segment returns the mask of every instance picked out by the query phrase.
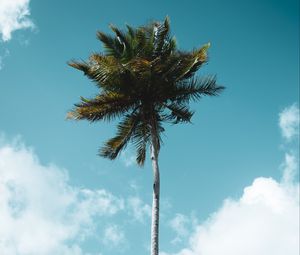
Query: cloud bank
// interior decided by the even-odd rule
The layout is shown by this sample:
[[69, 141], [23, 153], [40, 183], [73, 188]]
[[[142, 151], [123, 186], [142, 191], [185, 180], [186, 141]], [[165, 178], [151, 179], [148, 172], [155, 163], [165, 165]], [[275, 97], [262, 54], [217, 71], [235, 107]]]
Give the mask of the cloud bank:
[[0, 234], [0, 255], [7, 255], [84, 255], [92, 255], [81, 248], [84, 241], [93, 238], [99, 239], [99, 251], [103, 248], [113, 248], [128, 247], [128, 241], [122, 228], [116, 224], [110, 223], [115, 219], [111, 217], [124, 212], [136, 222], [143, 223], [150, 218], [151, 207], [143, 202], [138, 195], [126, 197], [118, 197], [105, 189], [97, 189], [79, 188], [70, 184], [67, 170], [54, 165], [44, 165], [39, 161], [38, 157], [32, 149], [24, 145], [18, 137], [12, 142], [7, 142], [4, 135], [0, 136]]
[[190, 238], [189, 243], [189, 247], [181, 250], [177, 255], [220, 255], [218, 254], [245, 255], [295, 255], [299, 254], [299, 185], [287, 185], [276, 182], [274, 179], [261, 177], [254, 180], [252, 184], [244, 189], [244, 192], [241, 198], [237, 200], [229, 199], [225, 200], [224, 205], [204, 223], [198, 226]]
[[23, 29], [34, 28], [34, 24], [30, 18], [29, 19], [30, 13], [29, 4], [30, 0], [0, 0], [0, 31], [1, 37], [4, 42], [10, 40], [13, 32], [17, 30]]
[[[281, 181], [277, 181], [272, 178], [259, 177], [255, 179], [251, 185], [245, 188], [242, 196], [238, 199], [226, 199], [220, 209], [214, 213], [203, 223], [195, 226], [195, 231], [191, 227], [188, 247], [180, 250], [176, 255], [218, 255], [222, 254], [239, 255], [299, 255], [299, 184], [294, 180], [299, 171], [299, 157], [296, 153], [290, 152], [285, 154], [285, 159], [282, 165], [283, 169], [283, 176]], [[296, 130], [299, 130], [299, 110], [295, 104], [281, 111], [279, 124], [282, 132], [283, 138], [290, 142], [292, 138], [297, 138]], [[186, 229], [182, 228], [182, 232], [186, 233]], [[164, 251], [162, 254], [167, 255]]]
[[124, 209], [124, 200], [113, 195], [106, 190], [102, 189], [94, 190], [77, 188], [79, 187], [70, 186], [67, 171], [53, 165], [46, 166], [40, 163], [37, 157], [33, 151], [18, 142], [10, 143], [2, 143], [0, 147], [0, 227], [0, 247], [1, 255], [48, 255], [52, 254], [67, 255], [78, 255], [83, 253], [79, 245], [84, 240], [95, 233], [95, 218], [108, 217]]

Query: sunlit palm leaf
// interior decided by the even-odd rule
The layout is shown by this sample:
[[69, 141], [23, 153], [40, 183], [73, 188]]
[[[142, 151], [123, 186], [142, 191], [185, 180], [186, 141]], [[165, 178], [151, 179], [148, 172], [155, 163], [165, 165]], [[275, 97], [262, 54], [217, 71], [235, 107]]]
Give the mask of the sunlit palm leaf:
[[78, 120], [84, 119], [88, 120], [92, 122], [100, 120], [105, 120], [109, 121], [122, 116], [135, 107], [135, 101], [123, 95], [111, 92], [107, 92], [109, 93], [102, 94], [93, 99], [86, 99], [81, 96], [81, 103], [75, 105], [74, 111], [69, 112], [68, 117], [69, 119], [73, 119]]
[[170, 24], [168, 16], [162, 23], [154, 22], [142, 27], [133, 28], [127, 24], [125, 31], [111, 25], [113, 36], [99, 31], [96, 36], [104, 45], [104, 53], [95, 53], [91, 55], [88, 61], [71, 61], [69, 65], [84, 72], [86, 76], [96, 83], [100, 91], [96, 97], [91, 99], [81, 98], [81, 102], [75, 105], [74, 109], [68, 113], [68, 118], [80, 120], [85, 119], [92, 122], [100, 120], [107, 121], [122, 119], [118, 126], [116, 136], [108, 141], [100, 151], [100, 155], [114, 160], [130, 141], [135, 144], [137, 155], [136, 160], [139, 165], [144, 165], [147, 146], [155, 144], [158, 152], [162, 141], [161, 136], [164, 131], [163, 122], [170, 122], [174, 124], [189, 123], [194, 113], [189, 108], [189, 103], [200, 99], [204, 96], [218, 96], [225, 87], [217, 85], [215, 76], [208, 76], [204, 78], [196, 78], [195, 74], [207, 60], [207, 51], [210, 45], [209, 43], [197, 50], [186, 52], [178, 50], [175, 38], [170, 36]]

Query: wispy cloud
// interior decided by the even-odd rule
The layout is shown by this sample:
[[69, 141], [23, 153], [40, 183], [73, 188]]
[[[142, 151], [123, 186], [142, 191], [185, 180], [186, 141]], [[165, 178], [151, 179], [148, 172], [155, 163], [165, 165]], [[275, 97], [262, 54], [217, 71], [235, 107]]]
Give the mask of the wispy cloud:
[[282, 136], [288, 141], [289, 141], [295, 137], [299, 136], [299, 108], [296, 103], [284, 109], [279, 115], [279, 125], [281, 129]]
[[140, 197], [136, 196], [131, 196], [133, 197], [129, 197], [127, 201], [128, 209], [129, 214], [132, 215], [135, 220], [141, 222], [145, 222], [145, 220], [150, 218], [151, 216], [151, 206], [143, 202]]
[[126, 167], [130, 167], [134, 165], [136, 163], [136, 159], [135, 155], [131, 152], [127, 150], [126, 150], [122, 152], [120, 156], [121, 160]]
[[288, 184], [291, 183], [296, 180], [296, 176], [298, 171], [299, 171], [299, 156], [298, 158], [295, 154], [289, 153], [285, 153], [285, 159], [283, 165], [282, 163], [283, 173], [281, 182], [284, 184]]
[[179, 244], [183, 242], [189, 235], [194, 229], [197, 223], [197, 220], [193, 213], [191, 216], [187, 216], [183, 214], [177, 213], [174, 218], [170, 220], [169, 225], [174, 232], [175, 232], [176, 236], [171, 242], [173, 244]]
[[[138, 194], [118, 197], [105, 189], [98, 189], [80, 188], [70, 184], [67, 170], [55, 165], [45, 165], [40, 162], [37, 155], [32, 148], [24, 145], [20, 136], [16, 136], [12, 141], [7, 141], [6, 136], [0, 133], [0, 227], [0, 254], [6, 255], [27, 254], [39, 254], [48, 255], [52, 254], [67, 255], [93, 255], [81, 248], [84, 242], [94, 238], [101, 240], [101, 244], [107, 249], [127, 249], [129, 244], [126, 239], [125, 227], [133, 222], [140, 224], [151, 218], [151, 206], [145, 203]], [[133, 221], [123, 222], [121, 226], [112, 223], [116, 218], [111, 216], [123, 214], [130, 217]], [[135, 194], [137, 184], [133, 181]]]
[[48, 255], [53, 254], [68, 255], [72, 254], [76, 255], [83, 254], [79, 243], [95, 233], [95, 218], [108, 217], [124, 209], [124, 200], [115, 196], [106, 190], [102, 189], [95, 190], [87, 189], [83, 189], [70, 185], [67, 171], [54, 165], [44, 165], [40, 163], [36, 154], [29, 148], [18, 142], [9, 143], [1, 141], [0, 144], [0, 213], [0, 250], [2, 255], [29, 254], [39, 254]]
[[29, 4], [30, 0], [1, 0], [0, 3], [0, 31], [1, 37], [4, 42], [10, 40], [14, 31], [22, 29], [34, 28], [34, 24], [30, 18], [30, 13]]
[[[241, 255], [283, 255], [281, 254], [295, 255], [299, 255], [299, 185], [294, 178], [299, 171], [299, 156], [287, 152], [282, 166], [284, 170], [282, 180], [278, 181], [272, 178], [259, 177], [255, 179], [251, 185], [245, 188], [242, 196], [238, 199], [226, 198], [220, 209], [215, 212], [204, 222], [196, 226], [195, 230], [189, 228], [190, 233], [188, 245], [179, 251], [176, 255], [217, 255], [222, 254]], [[299, 111], [294, 104], [280, 113], [280, 126], [284, 138], [290, 140], [296, 137], [295, 133], [297, 128], [297, 115]], [[174, 222], [173, 226], [176, 232], [184, 234], [187, 232], [186, 226], [187, 218], [178, 216]], [[167, 255], [167, 253], [160, 254]]]
[[126, 241], [124, 233], [119, 226], [115, 225], [112, 225], [105, 228], [104, 233], [103, 243], [106, 245], [111, 247], [111, 248], [119, 246], [125, 243]]

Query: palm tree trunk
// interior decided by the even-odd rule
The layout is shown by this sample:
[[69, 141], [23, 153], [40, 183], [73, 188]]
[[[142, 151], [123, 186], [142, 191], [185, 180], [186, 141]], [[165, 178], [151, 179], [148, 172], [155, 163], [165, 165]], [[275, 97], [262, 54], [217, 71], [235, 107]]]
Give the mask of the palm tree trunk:
[[153, 176], [154, 180], [153, 187], [153, 194], [152, 215], [151, 236], [151, 255], [158, 255], [159, 251], [159, 209], [160, 187], [160, 179], [158, 163], [158, 150], [159, 145], [158, 144], [157, 138], [156, 136], [152, 134], [151, 156], [152, 165], [153, 171]]

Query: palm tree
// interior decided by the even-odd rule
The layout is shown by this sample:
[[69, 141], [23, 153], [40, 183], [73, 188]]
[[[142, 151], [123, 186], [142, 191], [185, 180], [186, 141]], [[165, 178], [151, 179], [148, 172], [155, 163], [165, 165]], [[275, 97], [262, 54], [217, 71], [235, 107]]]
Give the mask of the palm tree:
[[164, 131], [163, 124], [165, 122], [176, 124], [190, 122], [194, 112], [189, 109], [189, 101], [196, 101], [205, 96], [216, 96], [225, 88], [217, 85], [215, 76], [210, 76], [199, 79], [195, 77], [195, 73], [207, 60], [207, 51], [209, 44], [190, 52], [179, 51], [176, 46], [175, 38], [170, 36], [169, 17], [162, 22], [155, 22], [136, 28], [127, 25], [127, 29], [123, 31], [112, 25], [110, 27], [114, 35], [97, 32], [97, 36], [104, 46], [104, 53], [95, 53], [91, 55], [88, 61], [70, 61], [69, 65], [84, 72], [87, 77], [94, 81], [99, 90], [99, 94], [93, 98], [89, 99], [81, 97], [81, 101], [68, 114], [68, 118], [78, 120], [86, 119], [91, 122], [119, 120], [116, 136], [108, 140], [99, 151], [99, 155], [114, 160], [131, 141], [136, 147], [136, 160], [138, 165], [142, 166], [145, 162], [147, 146], [150, 148], [154, 179], [153, 188], [152, 223], [151, 230], [151, 255], [158, 255], [160, 180], [158, 161], [161, 141], [161, 135]]

